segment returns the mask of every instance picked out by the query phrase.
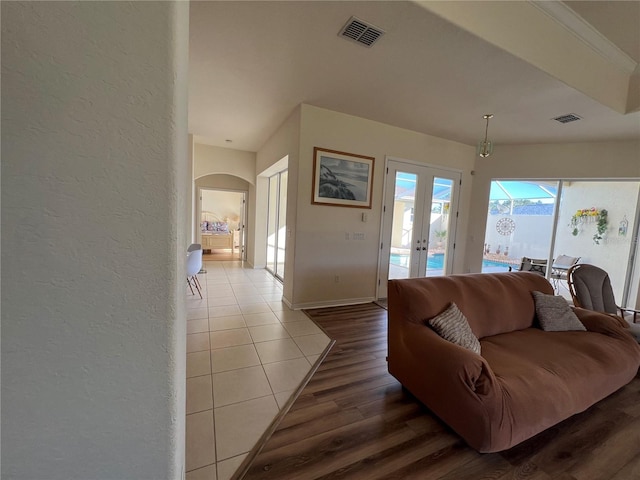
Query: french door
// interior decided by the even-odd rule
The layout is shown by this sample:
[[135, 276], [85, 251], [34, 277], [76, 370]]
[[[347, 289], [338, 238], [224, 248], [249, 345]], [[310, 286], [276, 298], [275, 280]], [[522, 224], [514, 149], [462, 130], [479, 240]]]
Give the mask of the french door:
[[378, 298], [385, 298], [387, 290], [386, 284], [389, 279], [445, 275], [452, 272], [461, 173], [417, 163], [395, 160], [388, 160], [386, 169], [384, 211]]

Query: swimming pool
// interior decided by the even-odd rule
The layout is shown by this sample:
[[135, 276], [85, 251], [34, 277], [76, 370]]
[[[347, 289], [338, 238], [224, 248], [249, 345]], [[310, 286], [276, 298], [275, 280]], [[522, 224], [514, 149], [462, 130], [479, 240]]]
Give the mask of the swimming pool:
[[[444, 254], [432, 254], [427, 257], [427, 270], [442, 270], [444, 267]], [[483, 271], [489, 267], [492, 271], [498, 271], [498, 269], [504, 268], [504, 272], [508, 270], [509, 264], [492, 260], [483, 259], [482, 266]], [[397, 266], [408, 268], [409, 254], [390, 254], [390, 263]]]

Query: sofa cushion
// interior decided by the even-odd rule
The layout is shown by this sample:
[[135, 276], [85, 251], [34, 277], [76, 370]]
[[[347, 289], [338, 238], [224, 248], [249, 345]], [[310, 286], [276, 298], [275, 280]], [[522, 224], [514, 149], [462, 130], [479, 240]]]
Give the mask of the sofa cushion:
[[538, 291], [533, 291], [532, 294], [534, 298], [536, 314], [539, 322], [544, 331], [586, 331], [586, 329], [572, 310], [564, 298], [560, 296], [549, 295]]
[[502, 400], [499, 404], [502, 411], [492, 420], [507, 443], [515, 444], [574, 414], [583, 410], [612, 393], [631, 380], [637, 372], [638, 356], [632, 345], [617, 338], [597, 333], [573, 331], [548, 333], [536, 328], [531, 328], [520, 331], [489, 337], [482, 340], [482, 355], [490, 365], [500, 387]]
[[455, 303], [451, 303], [447, 309], [435, 317], [428, 320], [427, 323], [444, 339], [479, 354], [481, 353], [480, 342], [471, 329], [466, 318], [458, 308]]

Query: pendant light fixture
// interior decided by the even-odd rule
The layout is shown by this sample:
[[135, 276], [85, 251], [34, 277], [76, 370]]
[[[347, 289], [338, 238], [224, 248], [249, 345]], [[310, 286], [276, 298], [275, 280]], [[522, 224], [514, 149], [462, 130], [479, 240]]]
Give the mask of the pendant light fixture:
[[484, 140], [478, 143], [477, 152], [480, 157], [484, 158], [490, 156], [493, 150], [493, 143], [490, 141], [488, 141], [488, 127], [489, 121], [493, 116], [493, 114], [485, 114], [483, 117], [486, 121], [485, 135]]

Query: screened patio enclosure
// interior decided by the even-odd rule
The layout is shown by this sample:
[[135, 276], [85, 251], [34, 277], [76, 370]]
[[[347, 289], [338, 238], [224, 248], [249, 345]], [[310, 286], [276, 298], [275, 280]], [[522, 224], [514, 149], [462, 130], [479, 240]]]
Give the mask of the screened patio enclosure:
[[554, 213], [558, 189], [558, 182], [498, 180], [493, 180], [491, 185], [487, 226], [485, 238], [483, 272], [492, 271], [505, 271], [510, 266], [519, 264], [522, 257], [547, 258], [549, 253], [554, 220]]
[[[609, 272], [617, 301], [628, 306], [635, 306], [637, 301], [639, 268], [634, 268], [636, 264], [638, 203], [640, 184], [637, 180], [628, 181], [510, 180], [494, 179], [491, 183], [483, 256], [482, 272], [505, 271], [510, 266], [519, 266], [522, 257], [546, 260], [550, 266], [561, 254], [580, 258], [579, 262], [597, 265]], [[569, 297], [565, 281], [557, 284], [557, 293]], [[551, 271], [550, 267], [546, 273], [549, 278]]]

